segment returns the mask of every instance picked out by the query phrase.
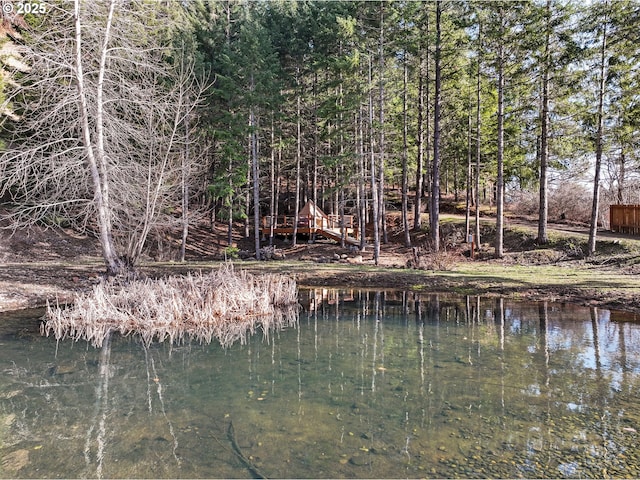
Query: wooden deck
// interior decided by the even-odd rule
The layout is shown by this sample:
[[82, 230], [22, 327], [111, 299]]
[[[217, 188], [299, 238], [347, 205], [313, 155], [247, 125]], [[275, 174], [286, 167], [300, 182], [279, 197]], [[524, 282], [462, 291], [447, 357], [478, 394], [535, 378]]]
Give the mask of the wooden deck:
[[[350, 215], [344, 215], [344, 227], [340, 226], [341, 217], [338, 215], [328, 215], [324, 216], [299, 216], [298, 221], [297, 234], [318, 235], [341, 243], [343, 230], [345, 237], [345, 243], [352, 245], [359, 245], [361, 241], [357, 238], [358, 230], [354, 223], [354, 217]], [[273, 233], [277, 235], [283, 235], [288, 236], [293, 235], [295, 217], [291, 216], [282, 216], [277, 218], [273, 228]], [[269, 235], [271, 231], [272, 216], [267, 216], [262, 218], [261, 235]]]

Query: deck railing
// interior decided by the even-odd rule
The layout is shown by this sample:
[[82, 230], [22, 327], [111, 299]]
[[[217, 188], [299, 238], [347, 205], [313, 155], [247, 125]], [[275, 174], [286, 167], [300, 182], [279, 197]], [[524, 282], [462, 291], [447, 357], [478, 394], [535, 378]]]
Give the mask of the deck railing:
[[[344, 225], [341, 224], [342, 219], [341, 215], [331, 214], [325, 217], [316, 215], [300, 215], [298, 218], [298, 226], [308, 228], [317, 228], [340, 229], [342, 225], [345, 228], [350, 229], [354, 228], [354, 215], [344, 215]], [[274, 228], [285, 227], [294, 227], [295, 216], [278, 216], [275, 220]], [[274, 219], [274, 216], [264, 216], [262, 219], [262, 227], [265, 229], [270, 228]]]
[[612, 232], [626, 233], [635, 235], [640, 234], [640, 205], [610, 205], [610, 228]]

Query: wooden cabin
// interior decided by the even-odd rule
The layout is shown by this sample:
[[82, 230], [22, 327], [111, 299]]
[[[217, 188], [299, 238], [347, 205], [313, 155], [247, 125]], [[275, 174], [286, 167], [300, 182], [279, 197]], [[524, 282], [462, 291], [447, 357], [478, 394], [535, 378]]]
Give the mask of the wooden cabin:
[[[329, 215], [324, 212], [311, 200], [308, 200], [298, 214], [297, 233], [300, 234], [317, 235], [340, 242], [344, 231], [346, 244], [359, 245], [357, 224], [354, 221], [354, 215], [344, 215], [344, 225], [341, 225], [342, 216], [333, 214]], [[279, 216], [276, 218], [272, 216], [266, 216], [262, 218], [261, 234], [266, 236], [270, 234], [272, 226], [274, 235], [282, 235], [289, 236], [293, 235], [294, 229], [295, 216]]]

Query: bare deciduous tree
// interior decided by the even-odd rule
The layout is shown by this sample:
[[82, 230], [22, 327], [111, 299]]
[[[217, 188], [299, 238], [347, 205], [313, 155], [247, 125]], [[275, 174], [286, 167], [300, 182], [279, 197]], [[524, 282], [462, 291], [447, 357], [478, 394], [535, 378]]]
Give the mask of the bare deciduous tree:
[[[9, 195], [18, 207], [12, 212], [13, 228], [43, 221], [49, 223], [64, 220], [77, 228], [97, 232], [109, 276], [123, 274], [139, 260], [149, 233], [181, 219], [167, 214], [169, 207], [180, 205], [187, 140], [185, 120], [198, 104], [205, 87], [183, 59], [184, 52], [165, 41], [170, 12], [154, 2], [111, 0], [107, 2], [85, 3], [77, 1], [51, 4], [38, 27], [26, 39], [25, 61], [31, 68], [29, 72], [16, 77], [19, 84], [9, 98], [22, 119], [12, 126], [12, 139], [0, 159], [0, 193]], [[193, 163], [196, 156], [191, 154], [188, 159]]]

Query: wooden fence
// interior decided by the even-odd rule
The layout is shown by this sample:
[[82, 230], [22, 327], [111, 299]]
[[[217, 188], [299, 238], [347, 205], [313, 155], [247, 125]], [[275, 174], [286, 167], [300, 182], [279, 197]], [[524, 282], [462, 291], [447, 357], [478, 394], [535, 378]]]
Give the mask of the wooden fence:
[[612, 232], [616, 232], [636, 235], [640, 233], [640, 205], [610, 205], [610, 228]]

